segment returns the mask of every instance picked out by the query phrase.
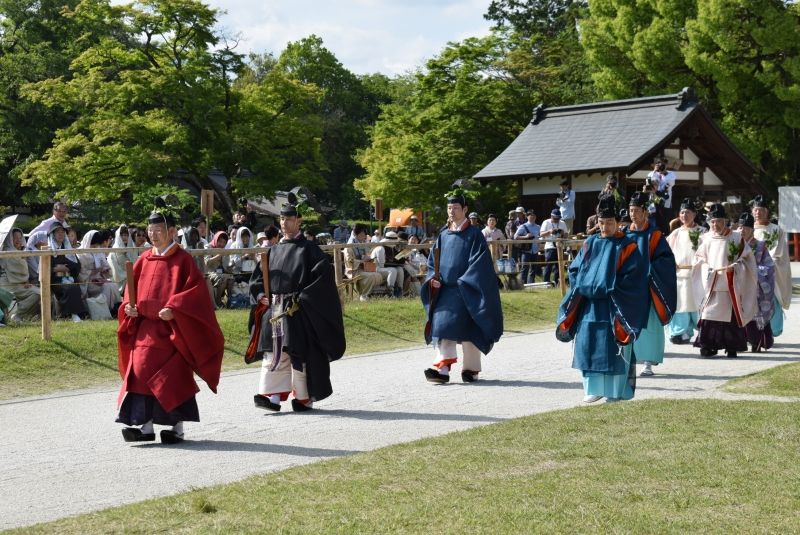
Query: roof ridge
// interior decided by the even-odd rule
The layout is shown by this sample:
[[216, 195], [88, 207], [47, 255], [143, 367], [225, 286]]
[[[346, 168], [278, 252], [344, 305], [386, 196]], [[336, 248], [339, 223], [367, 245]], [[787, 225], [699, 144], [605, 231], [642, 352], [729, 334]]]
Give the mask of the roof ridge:
[[669, 104], [680, 104], [683, 100], [686, 104], [693, 103], [697, 103], [696, 98], [691, 97], [684, 100], [685, 90], [680, 92], [664, 95], [651, 96], [622, 99], [598, 102], [584, 104], [580, 104], [551, 107], [544, 106], [543, 110], [545, 114], [555, 112], [561, 112], [574, 110], [581, 111], [592, 109], [609, 108], [622, 106], [641, 105], [658, 103]]

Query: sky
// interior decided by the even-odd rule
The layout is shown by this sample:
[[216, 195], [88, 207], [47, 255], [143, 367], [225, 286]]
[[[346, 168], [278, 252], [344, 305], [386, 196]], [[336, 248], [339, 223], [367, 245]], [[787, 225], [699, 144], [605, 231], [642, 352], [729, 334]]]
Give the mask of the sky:
[[322, 38], [324, 44], [348, 70], [357, 74], [363, 74], [379, 72], [390, 76], [416, 70], [427, 60], [439, 54], [449, 41], [459, 41], [465, 38], [483, 36], [489, 33], [490, 23], [482, 18], [491, 0], [204, 0], [209, 6], [228, 12], [218, 16], [219, 27], [227, 35], [240, 35], [242, 40], [237, 50], [241, 52], [272, 52], [277, 57], [289, 42], [314, 34]]

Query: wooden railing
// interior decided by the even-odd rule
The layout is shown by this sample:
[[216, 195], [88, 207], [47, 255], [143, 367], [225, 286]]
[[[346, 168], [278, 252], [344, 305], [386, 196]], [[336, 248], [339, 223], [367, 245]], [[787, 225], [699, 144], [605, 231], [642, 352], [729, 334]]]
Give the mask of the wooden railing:
[[[18, 258], [39, 257], [39, 283], [41, 295], [41, 332], [43, 340], [50, 340], [52, 335], [51, 292], [51, 273], [52, 257], [65, 254], [81, 254], [143, 252], [146, 248], [94, 248], [89, 250], [83, 249], [60, 250], [56, 251], [47, 249], [38, 251], [0, 251], [0, 260], [7, 258]], [[386, 245], [388, 242], [378, 243], [367, 242], [354, 244], [338, 244], [320, 245], [321, 249], [332, 256], [336, 283], [340, 287], [344, 283], [343, 250], [357, 248], [372, 250], [376, 247]], [[566, 274], [564, 256], [565, 249], [580, 247], [584, 240], [568, 239], [555, 239], [556, 249], [557, 247], [559, 282], [562, 295], [566, 292]], [[193, 256], [206, 256], [256, 253], [260, 248], [248, 248], [246, 249], [192, 249], [186, 251]], [[493, 260], [499, 257], [498, 247], [514, 245], [523, 248], [530, 248], [532, 240], [497, 240], [489, 242]], [[428, 242], [419, 244], [393, 244], [398, 250], [415, 249], [430, 249], [434, 243]], [[540, 239], [540, 251], [547, 240]], [[539, 262], [534, 264], [549, 264], [549, 262]]]

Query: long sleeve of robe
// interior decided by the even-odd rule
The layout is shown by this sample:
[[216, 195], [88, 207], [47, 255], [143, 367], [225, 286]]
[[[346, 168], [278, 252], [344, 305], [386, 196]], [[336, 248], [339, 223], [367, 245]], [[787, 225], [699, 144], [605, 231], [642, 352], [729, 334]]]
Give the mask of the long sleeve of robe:
[[[425, 341], [429, 344], [443, 338], [458, 342], [471, 341], [483, 354], [488, 354], [503, 332], [503, 317], [498, 284], [490, 254], [485, 238], [477, 227], [470, 225], [461, 231], [442, 230], [428, 259], [428, 275], [421, 289], [421, 298], [427, 315], [431, 323], [431, 330]], [[430, 282], [434, 274], [434, 252], [436, 248], [440, 249], [440, 272], [442, 285], [439, 289], [435, 303], [431, 307], [430, 298]]]
[[767, 226], [756, 224], [754, 227], [754, 237], [760, 241], [764, 241], [768, 238], [773, 238], [769, 244], [769, 253], [775, 265], [775, 296], [783, 309], [787, 311], [791, 303], [792, 293], [792, 279], [789, 250], [786, 236], [784, 231], [777, 224], [771, 223]]
[[[165, 411], [171, 411], [196, 394], [199, 390], [193, 376], [195, 372], [215, 393], [219, 380], [224, 349], [224, 338], [215, 316], [212, 302], [203, 277], [190, 255], [175, 245], [163, 256], [153, 255], [151, 250], [145, 251], [134, 265], [134, 279], [136, 284], [138, 317], [129, 317], [123, 311], [130, 298], [127, 289], [119, 310], [118, 347], [119, 370], [123, 380], [118, 401], [118, 407], [128, 392], [155, 396]], [[166, 322], [157, 315], [163, 307], [171, 309], [175, 319]]]
[[646, 229], [639, 231], [628, 230], [628, 235], [636, 242], [645, 264], [649, 282], [649, 301], [653, 306], [662, 325], [668, 325], [676, 309], [677, 299], [677, 280], [675, 258], [661, 230], [649, 223]]
[[648, 291], [648, 281], [642, 257], [634, 241], [619, 233], [612, 237], [605, 239], [596, 234], [587, 239], [578, 255], [569, 267], [570, 289], [560, 305], [556, 331], [557, 338], [564, 342], [575, 341], [573, 367], [584, 371], [617, 374], [624, 373], [625, 364], [620, 355], [619, 347], [633, 342], [646, 322], [649, 303], [644, 297]]

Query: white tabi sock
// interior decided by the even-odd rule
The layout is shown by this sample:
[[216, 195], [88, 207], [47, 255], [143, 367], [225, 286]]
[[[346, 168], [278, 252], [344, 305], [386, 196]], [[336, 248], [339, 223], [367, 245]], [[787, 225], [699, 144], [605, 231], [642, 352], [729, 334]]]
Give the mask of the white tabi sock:
[[172, 429], [175, 433], [179, 435], [183, 435], [184, 430], [183, 429], [183, 422], [181, 421], [175, 424]]
[[281, 401], [281, 397], [280, 394], [273, 394], [269, 396], [269, 401], [274, 404], [280, 405]]
[[438, 370], [441, 375], [449, 376], [450, 370], [450, 366], [448, 365], [444, 366], [443, 366]]
[[152, 434], [154, 431], [152, 419], [141, 426], [141, 429], [140, 429], [143, 434]]

